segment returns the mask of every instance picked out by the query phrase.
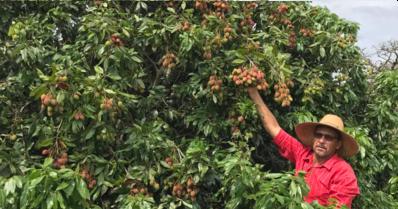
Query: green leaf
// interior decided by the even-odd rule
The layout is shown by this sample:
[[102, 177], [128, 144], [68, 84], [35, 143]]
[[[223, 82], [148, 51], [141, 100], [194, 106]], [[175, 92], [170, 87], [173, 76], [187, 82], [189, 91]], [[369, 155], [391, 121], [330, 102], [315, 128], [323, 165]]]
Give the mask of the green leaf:
[[72, 194], [75, 189], [76, 184], [75, 181], [71, 180], [71, 182], [70, 180], [68, 184], [70, 185], [65, 189], [64, 190], [65, 192], [68, 197], [72, 195]]
[[118, 73], [113, 71], [114, 72], [110, 72], [107, 76], [113, 80], [121, 80], [122, 78]]
[[103, 69], [99, 66], [95, 66], [94, 69], [97, 74], [103, 75], [104, 73]]
[[139, 57], [135, 56], [131, 56], [131, 59], [136, 62], [138, 63], [142, 63], [142, 61]]
[[96, 129], [95, 131], [95, 128], [92, 128], [88, 130], [90, 131], [86, 134], [85, 139], [89, 139], [92, 138], [95, 133]]
[[62, 209], [66, 209], [65, 202], [64, 204], [64, 199], [60, 192], [56, 192], [56, 198], [59, 204], [59, 205]]
[[50, 79], [50, 77], [45, 75], [40, 69], [36, 69], [38, 75], [40, 79], [42, 79], [44, 81], [49, 81]]
[[176, 13], [174, 9], [170, 7], [167, 7], [167, 11], [168, 11], [174, 14]]
[[39, 139], [35, 145], [36, 150], [37, 149], [40, 149], [46, 147], [48, 147], [53, 144], [53, 139], [51, 138], [42, 138], [40, 139]]
[[11, 179], [7, 179], [9, 180], [5, 183], [4, 188], [6, 195], [13, 193], [14, 193], [16, 187], [16, 183], [14, 179], [15, 178], [9, 178]]
[[232, 65], [233, 64], [237, 65], [245, 63], [246, 61], [242, 59], [236, 59], [232, 61]]
[[89, 192], [86, 185], [85, 181], [83, 179], [79, 178], [78, 180], [77, 189], [79, 193], [83, 199], [89, 199]]
[[48, 166], [52, 165], [53, 161], [53, 158], [49, 157], [47, 158], [46, 158], [43, 164], [43, 167], [50, 167]]
[[56, 195], [53, 193], [51, 193], [50, 196], [47, 197], [46, 201], [47, 209], [52, 209], [55, 203], [56, 204], [57, 204], [56, 200], [57, 202]]
[[98, 57], [101, 57], [105, 50], [105, 45], [101, 46], [101, 47], [98, 51]]
[[320, 55], [322, 58], [325, 57], [325, 49], [326, 48], [322, 47], [320, 49]]
[[56, 189], [56, 191], [62, 190], [68, 187], [70, 185], [68, 183], [64, 182], [63, 182], [59, 185], [58, 186]]
[[[41, 176], [37, 178], [36, 178], [31, 181], [30, 182], [30, 188], [33, 188], [40, 183], [41, 183], [41, 182], [44, 178], [46, 176]], [[48, 157], [47, 159], [49, 159]]]
[[122, 32], [126, 37], [130, 38], [130, 33], [124, 28], [122, 28]]
[[104, 89], [105, 92], [109, 94], [115, 95], [116, 93], [114, 90], [110, 89]]
[[43, 84], [35, 88], [31, 91], [30, 96], [33, 97], [39, 98], [40, 96], [48, 91], [47, 86], [46, 84]]

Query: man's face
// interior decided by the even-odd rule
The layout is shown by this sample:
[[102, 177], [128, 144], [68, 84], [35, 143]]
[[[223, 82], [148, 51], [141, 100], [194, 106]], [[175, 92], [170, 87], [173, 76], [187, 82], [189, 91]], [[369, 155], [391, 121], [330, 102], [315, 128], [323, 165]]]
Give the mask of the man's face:
[[323, 126], [319, 126], [315, 129], [313, 143], [313, 147], [312, 147], [315, 154], [315, 157], [319, 160], [326, 160], [333, 156], [336, 152], [341, 146], [341, 140], [338, 139], [339, 136], [337, 132], [333, 129], [328, 127]]

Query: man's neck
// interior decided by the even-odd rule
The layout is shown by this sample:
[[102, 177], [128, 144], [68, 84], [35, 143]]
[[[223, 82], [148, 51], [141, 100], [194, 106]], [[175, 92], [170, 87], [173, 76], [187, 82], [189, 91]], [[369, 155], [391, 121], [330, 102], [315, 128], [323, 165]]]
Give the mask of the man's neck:
[[315, 152], [313, 155], [313, 164], [317, 164], [321, 165], [327, 161], [331, 158], [333, 157], [333, 155], [326, 158], [318, 157], [320, 156], [315, 155]]

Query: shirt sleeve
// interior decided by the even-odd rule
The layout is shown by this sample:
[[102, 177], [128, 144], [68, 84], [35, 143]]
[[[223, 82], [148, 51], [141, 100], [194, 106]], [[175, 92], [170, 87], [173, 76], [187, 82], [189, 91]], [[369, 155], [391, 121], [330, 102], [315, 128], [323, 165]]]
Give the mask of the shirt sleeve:
[[302, 144], [282, 129], [281, 129], [279, 133], [275, 136], [273, 140], [276, 145], [277, 145], [279, 152], [282, 156], [290, 161], [290, 162], [295, 163], [298, 158], [304, 153], [305, 149], [304, 145]]
[[339, 208], [344, 205], [350, 208], [353, 200], [360, 192], [355, 174], [351, 167], [350, 167], [346, 169], [341, 169], [342, 172], [340, 172], [336, 175], [335, 179], [332, 180], [331, 185], [330, 198], [337, 200], [337, 208]]

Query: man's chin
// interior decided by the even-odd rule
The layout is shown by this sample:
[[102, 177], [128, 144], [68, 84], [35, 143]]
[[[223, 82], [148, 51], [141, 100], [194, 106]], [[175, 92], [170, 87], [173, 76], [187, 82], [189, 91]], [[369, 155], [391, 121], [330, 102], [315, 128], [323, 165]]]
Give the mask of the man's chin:
[[314, 150], [315, 153], [319, 155], [324, 155], [322, 156], [326, 155], [326, 152], [327, 150], [323, 148], [316, 147]]

